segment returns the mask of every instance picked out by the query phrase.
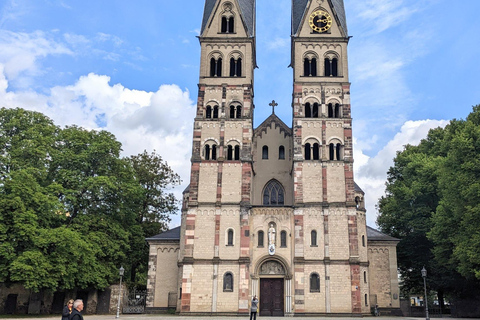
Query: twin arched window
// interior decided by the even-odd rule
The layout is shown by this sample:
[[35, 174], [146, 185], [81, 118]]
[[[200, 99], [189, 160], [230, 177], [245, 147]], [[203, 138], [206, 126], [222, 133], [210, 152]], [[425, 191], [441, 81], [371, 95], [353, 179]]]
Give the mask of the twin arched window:
[[340, 110], [340, 106], [338, 103], [334, 104], [333, 103], [329, 103], [328, 106], [328, 118], [339, 118], [341, 117]]
[[284, 205], [284, 190], [281, 184], [276, 180], [270, 180], [272, 181], [268, 182], [264, 189], [263, 196], [263, 205], [268, 206]]
[[222, 17], [221, 28], [221, 33], [234, 33], [234, 17], [232, 16], [226, 17], [228, 16], [224, 16]]
[[314, 103], [312, 104], [308, 102], [305, 105], [305, 117], [308, 118], [318, 118], [319, 116], [319, 105], [318, 103]]
[[329, 148], [329, 160], [334, 161], [339, 161], [343, 160], [343, 146], [339, 143], [330, 143]]
[[231, 146], [233, 145], [228, 145], [227, 150], [227, 160], [240, 160], [240, 147], [239, 145]]
[[230, 60], [230, 77], [241, 77], [242, 75], [242, 59], [240, 58], [234, 59], [233, 56]]
[[304, 76], [307, 77], [316, 77], [317, 75], [317, 59], [315, 58], [311, 58], [307, 57], [305, 58], [304, 59]]
[[217, 145], [215, 144], [205, 144], [204, 149], [204, 159], [207, 160], [217, 160]]
[[338, 60], [335, 56], [335, 58], [330, 58], [326, 57], [324, 60], [324, 75], [327, 77], [334, 77], [338, 76]]
[[218, 118], [219, 116], [219, 110], [218, 106], [214, 106], [212, 109], [212, 106], [208, 105], [207, 106], [206, 111], [205, 118], [209, 119], [214, 118]]
[[229, 109], [230, 109], [230, 113], [229, 114], [231, 119], [235, 119], [234, 118], [240, 119], [242, 116], [242, 109], [241, 105], [231, 105]]
[[221, 77], [222, 75], [222, 58], [220, 57], [219, 56], [216, 60], [213, 56], [210, 61], [210, 77]]
[[317, 143], [312, 143], [314, 144], [308, 143], [306, 143], [304, 149], [305, 147], [305, 157], [304, 155], [305, 160], [319, 160], [320, 158], [320, 145]]

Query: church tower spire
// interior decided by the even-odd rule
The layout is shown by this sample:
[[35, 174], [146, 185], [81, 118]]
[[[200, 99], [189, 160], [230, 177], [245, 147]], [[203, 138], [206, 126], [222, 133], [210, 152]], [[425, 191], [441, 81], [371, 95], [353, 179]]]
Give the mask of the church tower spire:
[[[350, 107], [350, 86], [348, 72], [347, 47], [349, 40], [343, 0], [292, 0], [292, 36], [293, 97], [294, 189], [294, 199], [296, 228], [305, 232], [317, 226], [322, 232], [315, 231], [315, 237], [321, 237], [322, 254], [325, 288], [324, 312], [331, 313], [344, 312], [334, 303], [340, 295], [350, 300], [350, 313], [357, 314], [368, 312], [367, 307], [361, 301], [369, 295], [368, 286], [360, 284], [360, 274], [367, 271], [367, 247], [358, 245], [366, 232], [365, 209], [357, 208], [353, 175], [352, 122]], [[302, 252], [296, 252], [295, 270], [307, 270], [309, 266], [302, 261], [310, 259]], [[343, 277], [351, 279], [350, 286], [341, 287], [335, 280]], [[296, 283], [295, 291], [301, 292], [307, 289], [303, 283]], [[342, 268], [330, 262], [345, 263], [348, 268]], [[295, 311], [300, 312], [305, 304], [299, 303]], [[305, 237], [298, 237], [297, 242], [302, 243]], [[296, 297], [297, 302], [305, 297]]]

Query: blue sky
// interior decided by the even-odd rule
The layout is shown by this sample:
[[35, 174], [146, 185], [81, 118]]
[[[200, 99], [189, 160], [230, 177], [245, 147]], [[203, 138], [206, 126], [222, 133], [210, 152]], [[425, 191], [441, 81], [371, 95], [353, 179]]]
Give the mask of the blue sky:
[[[182, 177], [184, 184], [175, 190], [177, 196], [189, 181], [192, 129], [199, 71], [200, 49], [197, 37], [201, 24], [204, 3], [200, 0], [167, 1], [163, 0], [96, 0], [0, 0], [0, 107], [21, 107], [45, 113], [59, 125], [75, 124], [92, 129], [105, 129], [114, 133], [122, 143], [125, 156], [155, 149]], [[350, 40], [349, 59], [354, 137], [355, 179], [366, 193], [368, 225], [375, 226], [377, 200], [383, 193], [387, 171], [397, 150], [407, 143], [416, 144], [432, 127], [443, 126], [452, 118], [466, 118], [472, 106], [480, 103], [480, 85], [477, 78], [480, 73], [480, 0], [445, 1], [439, 0], [345, 0]], [[290, 0], [258, 0], [257, 5], [257, 61], [259, 68], [255, 72], [255, 127], [272, 112], [268, 104], [274, 98], [279, 104], [275, 111], [287, 125], [291, 125], [292, 70], [287, 67], [290, 63]], [[171, 226], [178, 225], [180, 220], [177, 215]]]

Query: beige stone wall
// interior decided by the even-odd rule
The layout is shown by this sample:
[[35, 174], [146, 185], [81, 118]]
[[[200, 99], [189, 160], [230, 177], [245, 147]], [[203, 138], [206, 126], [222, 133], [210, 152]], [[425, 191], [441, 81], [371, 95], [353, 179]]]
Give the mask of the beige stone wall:
[[[396, 248], [396, 243], [380, 242], [375, 243], [374, 241], [369, 242], [368, 255], [370, 264], [369, 271], [370, 293], [371, 294], [370, 301], [374, 304], [376, 294], [376, 300], [379, 307], [400, 307], [399, 298], [398, 278], [397, 273]], [[398, 299], [393, 299], [395, 294]]]
[[322, 172], [323, 168], [322, 164], [318, 161], [306, 161], [303, 165], [303, 202], [307, 203], [311, 202], [318, 203], [323, 201], [323, 197]]
[[[219, 265], [218, 279], [217, 298], [216, 309], [217, 307], [217, 312], [237, 312], [239, 304], [238, 287], [239, 289], [239, 267], [238, 263], [233, 263], [229, 264], [223, 264]], [[223, 282], [224, 274], [230, 271], [233, 275], [233, 292], [224, 292], [223, 289], [224, 284]]]
[[351, 291], [352, 289], [350, 280], [351, 278], [350, 269], [350, 265], [331, 264], [330, 268], [330, 297], [331, 313], [351, 313], [352, 308], [351, 297]]
[[[306, 264], [304, 270], [304, 278], [306, 283], [305, 290], [305, 308], [306, 312], [311, 313], [326, 313], [326, 306], [325, 299], [326, 301], [325, 280], [325, 267], [322, 262], [322, 264]], [[320, 278], [320, 292], [310, 292], [310, 275], [313, 273], [317, 273]]]
[[191, 291], [190, 312], [212, 312], [212, 300], [213, 276], [212, 278], [213, 270], [213, 266], [210, 264], [194, 264], [193, 268], [191, 284]]
[[346, 202], [345, 183], [345, 177], [344, 166], [343, 162], [332, 162], [327, 165], [327, 196], [328, 202]]
[[216, 211], [214, 207], [201, 207], [197, 211], [195, 226], [194, 250], [193, 257], [196, 259], [212, 259], [214, 256], [214, 246], [215, 224], [215, 219]]
[[[220, 226], [219, 253], [219, 258], [224, 259], [230, 260], [239, 258], [240, 250], [240, 210], [239, 206], [230, 206], [226, 207], [224, 206], [221, 211], [222, 215], [220, 221]], [[228, 243], [227, 238], [229, 229], [232, 229], [234, 232], [234, 241], [233, 246], [228, 246], [227, 243]], [[213, 237], [214, 233], [211, 233], [209, 238]]]
[[199, 185], [201, 186], [198, 190], [198, 201], [201, 202], [211, 203], [215, 203], [217, 198], [217, 192], [218, 170], [218, 163], [212, 163], [201, 163], [200, 166], [199, 181]]
[[348, 217], [345, 213], [345, 208], [341, 208], [333, 210], [331, 207], [329, 210], [328, 222], [329, 242], [329, 255], [330, 259], [335, 260], [349, 260], [348, 221]]
[[[324, 220], [321, 214], [321, 206], [316, 208], [305, 208], [304, 223], [305, 227], [304, 240], [305, 247], [304, 252], [304, 257], [309, 260], [324, 259], [325, 250], [324, 245], [325, 247], [324, 226]], [[311, 246], [311, 233], [314, 229], [317, 233], [317, 246]]]
[[241, 163], [236, 162], [236, 163], [223, 163], [222, 182], [222, 203], [239, 203], [241, 200], [241, 194], [242, 172], [242, 167]]
[[169, 293], [178, 293], [178, 283], [177, 279], [178, 275], [178, 266], [177, 266], [179, 250], [179, 243], [176, 244], [165, 244], [151, 245], [151, 249], [156, 250], [157, 254], [157, 260], [156, 264], [158, 270], [156, 274], [154, 304], [153, 306], [157, 308], [159, 307], [164, 308], [168, 308], [168, 301]]

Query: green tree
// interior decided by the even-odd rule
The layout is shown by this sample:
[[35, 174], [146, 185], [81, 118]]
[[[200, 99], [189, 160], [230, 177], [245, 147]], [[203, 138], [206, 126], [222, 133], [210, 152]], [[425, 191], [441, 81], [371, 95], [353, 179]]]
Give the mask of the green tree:
[[177, 175], [156, 155], [143, 154], [132, 158], [120, 158], [121, 145], [112, 134], [105, 131], [86, 130], [75, 125], [61, 129], [55, 126], [52, 121], [40, 113], [16, 109], [2, 108], [0, 114], [0, 282], [21, 282], [26, 288], [36, 291], [44, 289], [103, 288], [118, 280], [118, 266], [131, 265], [132, 281], [139, 282], [135, 277], [138, 270], [142, 271], [141, 277], [146, 283], [146, 268], [148, 253], [144, 239], [155, 231], [159, 232], [165, 228], [170, 214], [175, 212], [177, 202], [173, 195], [164, 191], [169, 184], [175, 185], [179, 180]]
[[378, 206], [380, 214], [376, 221], [383, 232], [401, 239], [398, 248], [398, 262], [403, 281], [405, 292], [415, 291], [420, 292], [422, 287], [420, 271], [424, 265], [429, 272], [429, 286], [437, 292], [442, 303], [443, 295], [454, 296], [466, 294], [476, 294], [473, 288], [478, 287], [480, 264], [480, 208], [479, 204], [480, 190], [480, 139], [480, 107], [476, 106], [466, 120], [453, 120], [444, 129], [440, 128], [431, 130], [426, 138], [417, 146], [406, 146], [402, 152], [398, 152], [393, 165], [388, 172], [385, 196], [380, 199]]
[[146, 277], [148, 269], [148, 245], [144, 240], [168, 229], [168, 224], [171, 220], [171, 215], [175, 213], [178, 208], [179, 203], [172, 192], [167, 192], [170, 188], [181, 184], [180, 178], [156, 152], [148, 153], [145, 150], [143, 153], [127, 158], [133, 169], [135, 180], [141, 187], [141, 192], [138, 198], [138, 203], [139, 209], [136, 216], [136, 222], [135, 226], [139, 227], [137, 231], [133, 233], [137, 238], [133, 241], [129, 255], [131, 263], [130, 274], [132, 283], [136, 279], [137, 283], [146, 284]]

